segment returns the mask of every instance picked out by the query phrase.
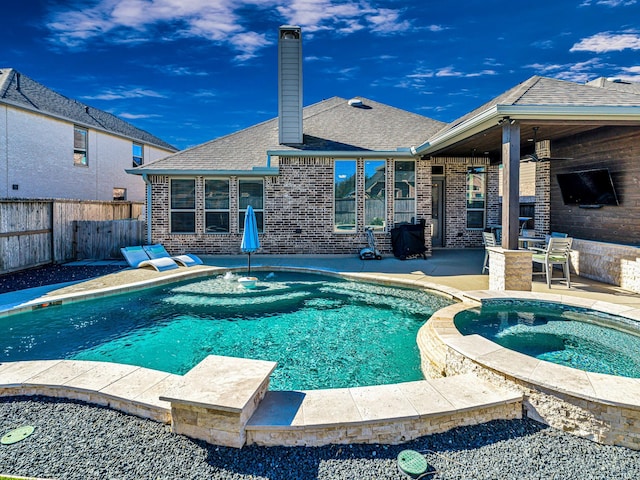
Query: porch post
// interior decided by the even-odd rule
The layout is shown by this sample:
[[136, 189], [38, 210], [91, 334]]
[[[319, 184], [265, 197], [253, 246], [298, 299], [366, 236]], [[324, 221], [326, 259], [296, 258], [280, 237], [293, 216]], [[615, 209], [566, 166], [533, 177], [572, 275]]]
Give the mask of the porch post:
[[518, 250], [519, 223], [519, 184], [520, 140], [520, 126], [518, 122], [505, 117], [502, 124], [502, 152], [503, 174], [502, 223], [502, 248], [509, 250]]

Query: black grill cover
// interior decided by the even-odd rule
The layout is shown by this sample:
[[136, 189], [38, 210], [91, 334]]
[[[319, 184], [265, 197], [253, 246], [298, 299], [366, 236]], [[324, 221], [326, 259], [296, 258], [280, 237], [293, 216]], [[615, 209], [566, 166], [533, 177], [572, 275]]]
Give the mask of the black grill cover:
[[391, 229], [391, 237], [394, 256], [403, 260], [409, 257], [421, 255], [426, 258], [424, 254], [426, 251], [424, 234], [425, 224], [425, 220], [421, 219], [419, 224], [403, 224]]

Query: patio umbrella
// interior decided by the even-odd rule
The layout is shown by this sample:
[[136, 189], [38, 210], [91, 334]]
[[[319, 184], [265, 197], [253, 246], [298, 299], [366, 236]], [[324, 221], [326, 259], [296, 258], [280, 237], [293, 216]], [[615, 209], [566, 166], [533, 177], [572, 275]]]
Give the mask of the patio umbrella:
[[244, 230], [241, 245], [241, 249], [243, 252], [248, 254], [248, 275], [250, 275], [250, 255], [261, 247], [259, 242], [257, 224], [254, 209], [249, 205], [246, 211], [244, 225]]

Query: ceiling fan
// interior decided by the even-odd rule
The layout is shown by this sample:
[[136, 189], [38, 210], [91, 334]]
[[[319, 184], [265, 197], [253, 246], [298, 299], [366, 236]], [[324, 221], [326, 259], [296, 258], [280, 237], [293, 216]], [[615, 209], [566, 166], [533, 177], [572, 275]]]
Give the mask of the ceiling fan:
[[552, 160], [569, 160], [573, 158], [550, 157], [550, 143], [548, 140], [543, 142], [547, 143], [546, 148], [540, 148], [541, 154], [538, 154], [537, 141], [537, 134], [539, 127], [535, 126], [537, 127], [533, 127], [533, 140], [534, 149], [533, 153], [525, 155], [520, 159], [520, 163], [535, 162], [539, 162]]

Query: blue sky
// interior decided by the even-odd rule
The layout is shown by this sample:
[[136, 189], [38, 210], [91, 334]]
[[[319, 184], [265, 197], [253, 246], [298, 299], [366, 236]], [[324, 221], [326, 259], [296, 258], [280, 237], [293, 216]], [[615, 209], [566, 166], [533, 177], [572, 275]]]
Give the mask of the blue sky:
[[640, 0], [546, 0], [509, 2], [489, 0], [447, 2], [394, 0], [26, 0], [3, 3], [2, 16], [0, 67], [10, 67], [67, 96], [119, 116], [183, 149], [277, 116], [277, 34], [279, 25], [290, 24], [302, 26], [304, 66], [304, 105], [308, 105], [337, 95], [346, 98], [361, 96], [449, 123], [533, 75], [583, 82], [602, 76], [640, 82]]

